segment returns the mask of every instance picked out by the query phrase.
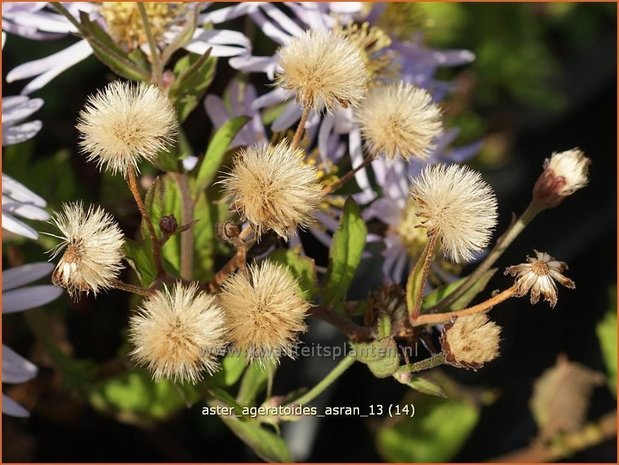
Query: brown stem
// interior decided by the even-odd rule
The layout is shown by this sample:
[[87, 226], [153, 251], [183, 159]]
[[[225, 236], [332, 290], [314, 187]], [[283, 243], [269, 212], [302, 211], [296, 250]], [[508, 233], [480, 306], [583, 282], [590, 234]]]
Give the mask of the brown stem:
[[291, 144], [291, 149], [296, 149], [299, 145], [308, 119], [311, 112], [311, 108], [304, 108], [298, 125]]
[[489, 270], [511, 244], [526, 227], [537, 215], [542, 210], [530, 204], [518, 219], [513, 223], [497, 241], [494, 247], [476, 269], [466, 279], [456, 290], [443, 299], [436, 303], [433, 307], [429, 309], [429, 313], [437, 312], [448, 307], [466, 292], [485, 272]]
[[474, 314], [486, 312], [499, 303], [506, 300], [514, 295], [516, 291], [516, 286], [512, 286], [504, 291], [477, 305], [464, 309], [445, 313], [427, 314], [422, 315], [411, 321], [413, 326], [418, 326], [430, 324], [437, 324], [444, 323], [455, 317], [469, 316]]
[[143, 296], [151, 296], [154, 292], [154, 290], [145, 288], [138, 286], [132, 285], [116, 279], [113, 283], [114, 288]]
[[360, 342], [371, 341], [375, 336], [373, 327], [367, 327], [358, 325], [350, 320], [329, 310], [323, 306], [317, 306], [310, 309], [309, 314], [330, 324], [336, 328], [354, 342]]
[[140, 194], [135, 169], [133, 166], [129, 166], [127, 173], [127, 179], [128, 185], [140, 212], [143, 220], [146, 223], [151, 239], [154, 259], [157, 270], [157, 277], [163, 276], [166, 274], [162, 264], [161, 247], [150, 216], [147, 211], [146, 207]]
[[523, 448], [492, 459], [490, 462], [497, 463], [526, 463], [555, 462], [569, 457], [578, 452], [588, 449], [605, 441], [614, 438], [617, 433], [617, 419], [616, 412], [609, 412], [596, 421], [585, 425], [583, 428], [575, 432], [564, 434], [551, 444], [547, 445], [539, 441], [535, 441], [530, 445]]
[[235, 255], [218, 271], [212, 281], [207, 285], [211, 291], [218, 289], [223, 283], [229, 275], [238, 269], [244, 269], [246, 265], [247, 250], [252, 247], [255, 242], [255, 237], [247, 241], [253, 231], [252, 225], [246, 227], [242, 230], [237, 238], [238, 242]]
[[[180, 275], [183, 280], [191, 280], [193, 272], [193, 255], [194, 237], [193, 228], [189, 228], [181, 233], [181, 240]], [[193, 209], [194, 205], [188, 182], [187, 175], [183, 173], [172, 173], [177, 182], [181, 193], [183, 224], [188, 225], [193, 221]]]
[[322, 189], [322, 195], [327, 195], [333, 192], [343, 185], [355, 176], [355, 174], [365, 167], [367, 167], [374, 158], [372, 155], [366, 156], [361, 164], [347, 172], [347, 173], [332, 184]]

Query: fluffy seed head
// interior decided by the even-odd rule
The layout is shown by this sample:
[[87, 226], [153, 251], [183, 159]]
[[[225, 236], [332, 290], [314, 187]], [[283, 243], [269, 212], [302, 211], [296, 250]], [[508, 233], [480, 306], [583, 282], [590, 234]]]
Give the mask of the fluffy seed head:
[[376, 86], [369, 91], [366, 98], [358, 110], [356, 117], [360, 124], [361, 131], [369, 152], [375, 156], [384, 155], [391, 159], [401, 156], [405, 159], [415, 158], [422, 159], [427, 159], [434, 148], [434, 140], [442, 132], [441, 112], [438, 106], [432, 103], [432, 98], [425, 90], [408, 83], [401, 82], [397, 84], [392, 84]]
[[475, 369], [482, 367], [484, 363], [494, 360], [499, 354], [499, 345], [501, 328], [493, 322], [490, 322], [486, 314], [476, 314], [468, 316], [460, 317], [453, 322], [446, 324], [440, 340], [443, 352], [447, 363], [460, 368]]
[[300, 149], [292, 149], [285, 140], [276, 145], [255, 145], [242, 150], [236, 156], [232, 169], [222, 182], [228, 200], [236, 211], [254, 225], [259, 236], [266, 230], [271, 229], [284, 239], [293, 235], [297, 226], [305, 226], [312, 222], [311, 213], [317, 208], [322, 198], [321, 187], [318, 182], [318, 173], [314, 167], [304, 162], [304, 152]]
[[558, 205], [567, 197], [588, 184], [589, 177], [588, 173], [591, 160], [585, 156], [581, 150], [575, 148], [570, 150], [558, 153], [553, 153], [550, 159], [546, 159], [544, 163], [544, 170], [536, 182], [533, 192], [534, 203], [543, 208], [550, 208]]
[[173, 107], [167, 96], [156, 86], [141, 83], [137, 85], [121, 81], [114, 81], [88, 98], [85, 108], [80, 113], [77, 128], [80, 133], [80, 149], [88, 155], [88, 161], [95, 161], [100, 169], [104, 167], [114, 174], [118, 172], [125, 175], [129, 167], [137, 168], [138, 162], [144, 159], [150, 161], [155, 159], [159, 151], [163, 150], [172, 142], [177, 130], [177, 118]]
[[516, 296], [524, 296], [530, 291], [531, 295], [530, 300], [532, 304], [536, 304], [541, 296], [554, 308], [558, 300], [557, 293], [558, 292], [555, 280], [564, 286], [571, 289], [575, 289], [575, 283], [570, 279], [564, 276], [562, 273], [568, 269], [566, 263], [556, 260], [547, 253], [535, 251], [536, 257], [527, 257], [527, 263], [511, 266], [506, 268], [504, 273], [516, 277]]
[[223, 311], [217, 302], [216, 297], [200, 291], [196, 283], [187, 286], [177, 283], [170, 292], [167, 288], [157, 291], [150, 297], [143, 301], [137, 312], [130, 320], [130, 339], [136, 348], [130, 353], [137, 363], [147, 367], [155, 380], [170, 379], [175, 381], [195, 383], [202, 379], [202, 373], [205, 368], [211, 374], [218, 370], [217, 357], [225, 345], [225, 323]]
[[333, 31], [317, 30], [312, 29], [292, 39], [276, 51], [276, 58], [282, 70], [277, 79], [277, 84], [284, 89], [294, 92], [300, 105], [305, 108], [311, 108], [317, 111], [334, 109], [338, 105], [345, 107], [358, 105], [365, 93], [368, 83], [368, 74], [360, 49], [341, 34]]
[[50, 251], [53, 260], [60, 252], [64, 252], [52, 275], [52, 280], [54, 285], [65, 288], [71, 297], [79, 298], [79, 293], [83, 292], [88, 295], [91, 291], [96, 296], [100, 291], [113, 287], [113, 282], [118, 276], [123, 267], [121, 262], [124, 257], [123, 247], [124, 243], [123, 234], [111, 215], [99, 207], [91, 206], [85, 211], [80, 201], [63, 205], [62, 211], [53, 213], [51, 221], [59, 230], [62, 235], [56, 236], [62, 240], [60, 244]]
[[299, 293], [298, 283], [289, 270], [281, 265], [265, 260], [261, 264], [250, 266], [246, 272], [238, 272], [227, 279], [223, 285], [220, 295], [220, 302], [225, 311], [227, 325], [230, 339], [238, 349], [244, 353], [249, 360], [255, 359], [262, 360], [268, 359], [277, 361], [282, 354], [290, 354], [291, 344], [295, 342], [298, 334], [306, 329], [304, 318], [310, 305]]
[[491, 187], [483, 181], [479, 173], [464, 166], [440, 164], [426, 167], [417, 179], [413, 180], [411, 195], [419, 206], [419, 215], [426, 220], [423, 223], [429, 234], [436, 234], [440, 241], [442, 249], [447, 258], [456, 263], [471, 261], [474, 257], [473, 253], [483, 250], [488, 244], [497, 221], [497, 200]]

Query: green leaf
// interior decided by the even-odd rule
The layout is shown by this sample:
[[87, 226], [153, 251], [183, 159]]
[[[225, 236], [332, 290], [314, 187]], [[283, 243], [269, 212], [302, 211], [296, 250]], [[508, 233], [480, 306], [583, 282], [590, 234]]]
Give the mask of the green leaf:
[[221, 369], [208, 380], [209, 384], [228, 387], [236, 384], [245, 370], [246, 364], [245, 358], [243, 356], [228, 354], [221, 361]]
[[245, 443], [263, 460], [270, 462], [292, 462], [292, 456], [286, 444], [282, 438], [273, 432], [263, 427], [255, 420], [244, 420], [231, 416], [219, 416], [222, 420], [232, 431], [235, 435]]
[[276, 250], [269, 255], [269, 258], [276, 263], [280, 263], [288, 267], [293, 274], [297, 279], [301, 288], [309, 299], [312, 299], [318, 295], [318, 284], [315, 263], [312, 258], [302, 255], [300, 247], [296, 247], [289, 249], [280, 249]]
[[149, 71], [140, 67], [129, 58], [128, 54], [117, 45], [105, 30], [103, 30], [99, 24], [90, 20], [88, 13], [80, 12], [81, 31], [84, 37], [92, 47], [94, 55], [114, 72], [121, 76], [131, 80], [142, 81], [148, 81], [149, 77]]
[[176, 78], [171, 86], [168, 94], [170, 98], [174, 103], [180, 123], [184, 121], [195, 108], [202, 99], [214, 77], [216, 65], [216, 58], [210, 56], [211, 49], [209, 48], [203, 55], [199, 56], [195, 54], [188, 54], [179, 59], [174, 68], [174, 74]]
[[407, 385], [413, 389], [421, 393], [444, 398], [446, 395], [442, 387], [433, 381], [412, 373], [405, 373], [395, 378], [400, 382]]
[[149, 373], [143, 370], [136, 370], [95, 383], [90, 390], [88, 398], [92, 406], [99, 411], [116, 416], [122, 422], [141, 425], [149, 424], [155, 421], [166, 419], [178, 411], [199, 400], [200, 396], [198, 391], [192, 386], [180, 386], [168, 381], [154, 382]]
[[479, 410], [471, 403], [456, 399], [443, 399], [435, 397], [419, 396], [418, 400], [414, 401], [415, 413], [412, 418], [404, 417], [397, 423], [387, 422], [379, 429], [376, 438], [377, 450], [385, 461], [405, 463], [418, 462], [449, 462], [457, 455], [479, 420]]
[[430, 262], [433, 258], [435, 251], [435, 246], [432, 246], [433, 242], [431, 241], [426, 244], [422, 253], [408, 276], [406, 287], [406, 297], [407, 309], [410, 315], [415, 311], [419, 312], [420, 308], [414, 309], [415, 305], [418, 304], [418, 299], [423, 293], [427, 276], [427, 272]]
[[329, 260], [326, 281], [325, 297], [328, 303], [335, 308], [340, 307], [347, 297], [347, 293], [361, 259], [367, 236], [367, 228], [356, 202], [350, 196], [346, 201], [339, 224], [334, 236], [329, 252]]
[[617, 387], [617, 324], [616, 301], [616, 287], [612, 287], [610, 294], [610, 309], [606, 314], [603, 320], [599, 322], [596, 328], [597, 335], [600, 343], [602, 353], [605, 363], [608, 376], [608, 381], [612, 392], [616, 397]]
[[198, 193], [211, 185], [215, 178], [218, 170], [231, 143], [238, 133], [248, 122], [251, 118], [244, 116], [239, 116], [229, 120], [218, 128], [209, 144], [203, 159], [197, 171], [194, 192]]
[[238, 403], [245, 406], [255, 405], [257, 396], [263, 391], [267, 384], [269, 376], [269, 370], [263, 365], [257, 362], [252, 362], [247, 368], [244, 375], [236, 398]]
[[349, 343], [354, 351], [354, 355], [357, 360], [367, 365], [369, 369], [376, 378], [385, 378], [393, 375], [399, 367], [400, 361], [397, 345], [391, 336], [390, 337], [368, 343]]
[[149, 286], [154, 280], [157, 274], [156, 267], [150, 246], [150, 240], [138, 242], [127, 238], [126, 237], [124, 246], [126, 258], [130, 266], [136, 273], [140, 281], [143, 286]]
[[[486, 288], [487, 284], [496, 272], [498, 268], [492, 268], [481, 275], [481, 276], [473, 285], [451, 304], [444, 308], [444, 312], [452, 311], [466, 308], [477, 295]], [[468, 277], [464, 277], [458, 280], [434, 290], [425, 296], [422, 303], [422, 311], [431, 308], [456, 290]]]

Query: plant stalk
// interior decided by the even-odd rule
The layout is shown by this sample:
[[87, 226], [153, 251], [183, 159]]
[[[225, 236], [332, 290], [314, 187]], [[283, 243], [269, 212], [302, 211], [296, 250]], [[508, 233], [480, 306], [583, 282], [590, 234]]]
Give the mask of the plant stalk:
[[144, 4], [141, 2], [137, 3], [139, 12], [144, 28], [151, 54], [152, 74], [152, 81], [157, 84], [161, 84], [162, 80], [162, 68], [159, 54], [159, 50], [152, 32]]

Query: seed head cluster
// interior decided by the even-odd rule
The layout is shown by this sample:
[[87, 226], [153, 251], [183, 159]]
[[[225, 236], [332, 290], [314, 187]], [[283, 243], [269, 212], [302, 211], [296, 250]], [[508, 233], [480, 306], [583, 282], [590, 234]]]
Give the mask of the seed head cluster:
[[499, 353], [499, 345], [501, 328], [493, 322], [490, 322], [486, 314], [476, 314], [468, 316], [460, 317], [453, 322], [446, 324], [441, 337], [441, 345], [447, 363], [460, 368], [476, 369], [498, 357]]

